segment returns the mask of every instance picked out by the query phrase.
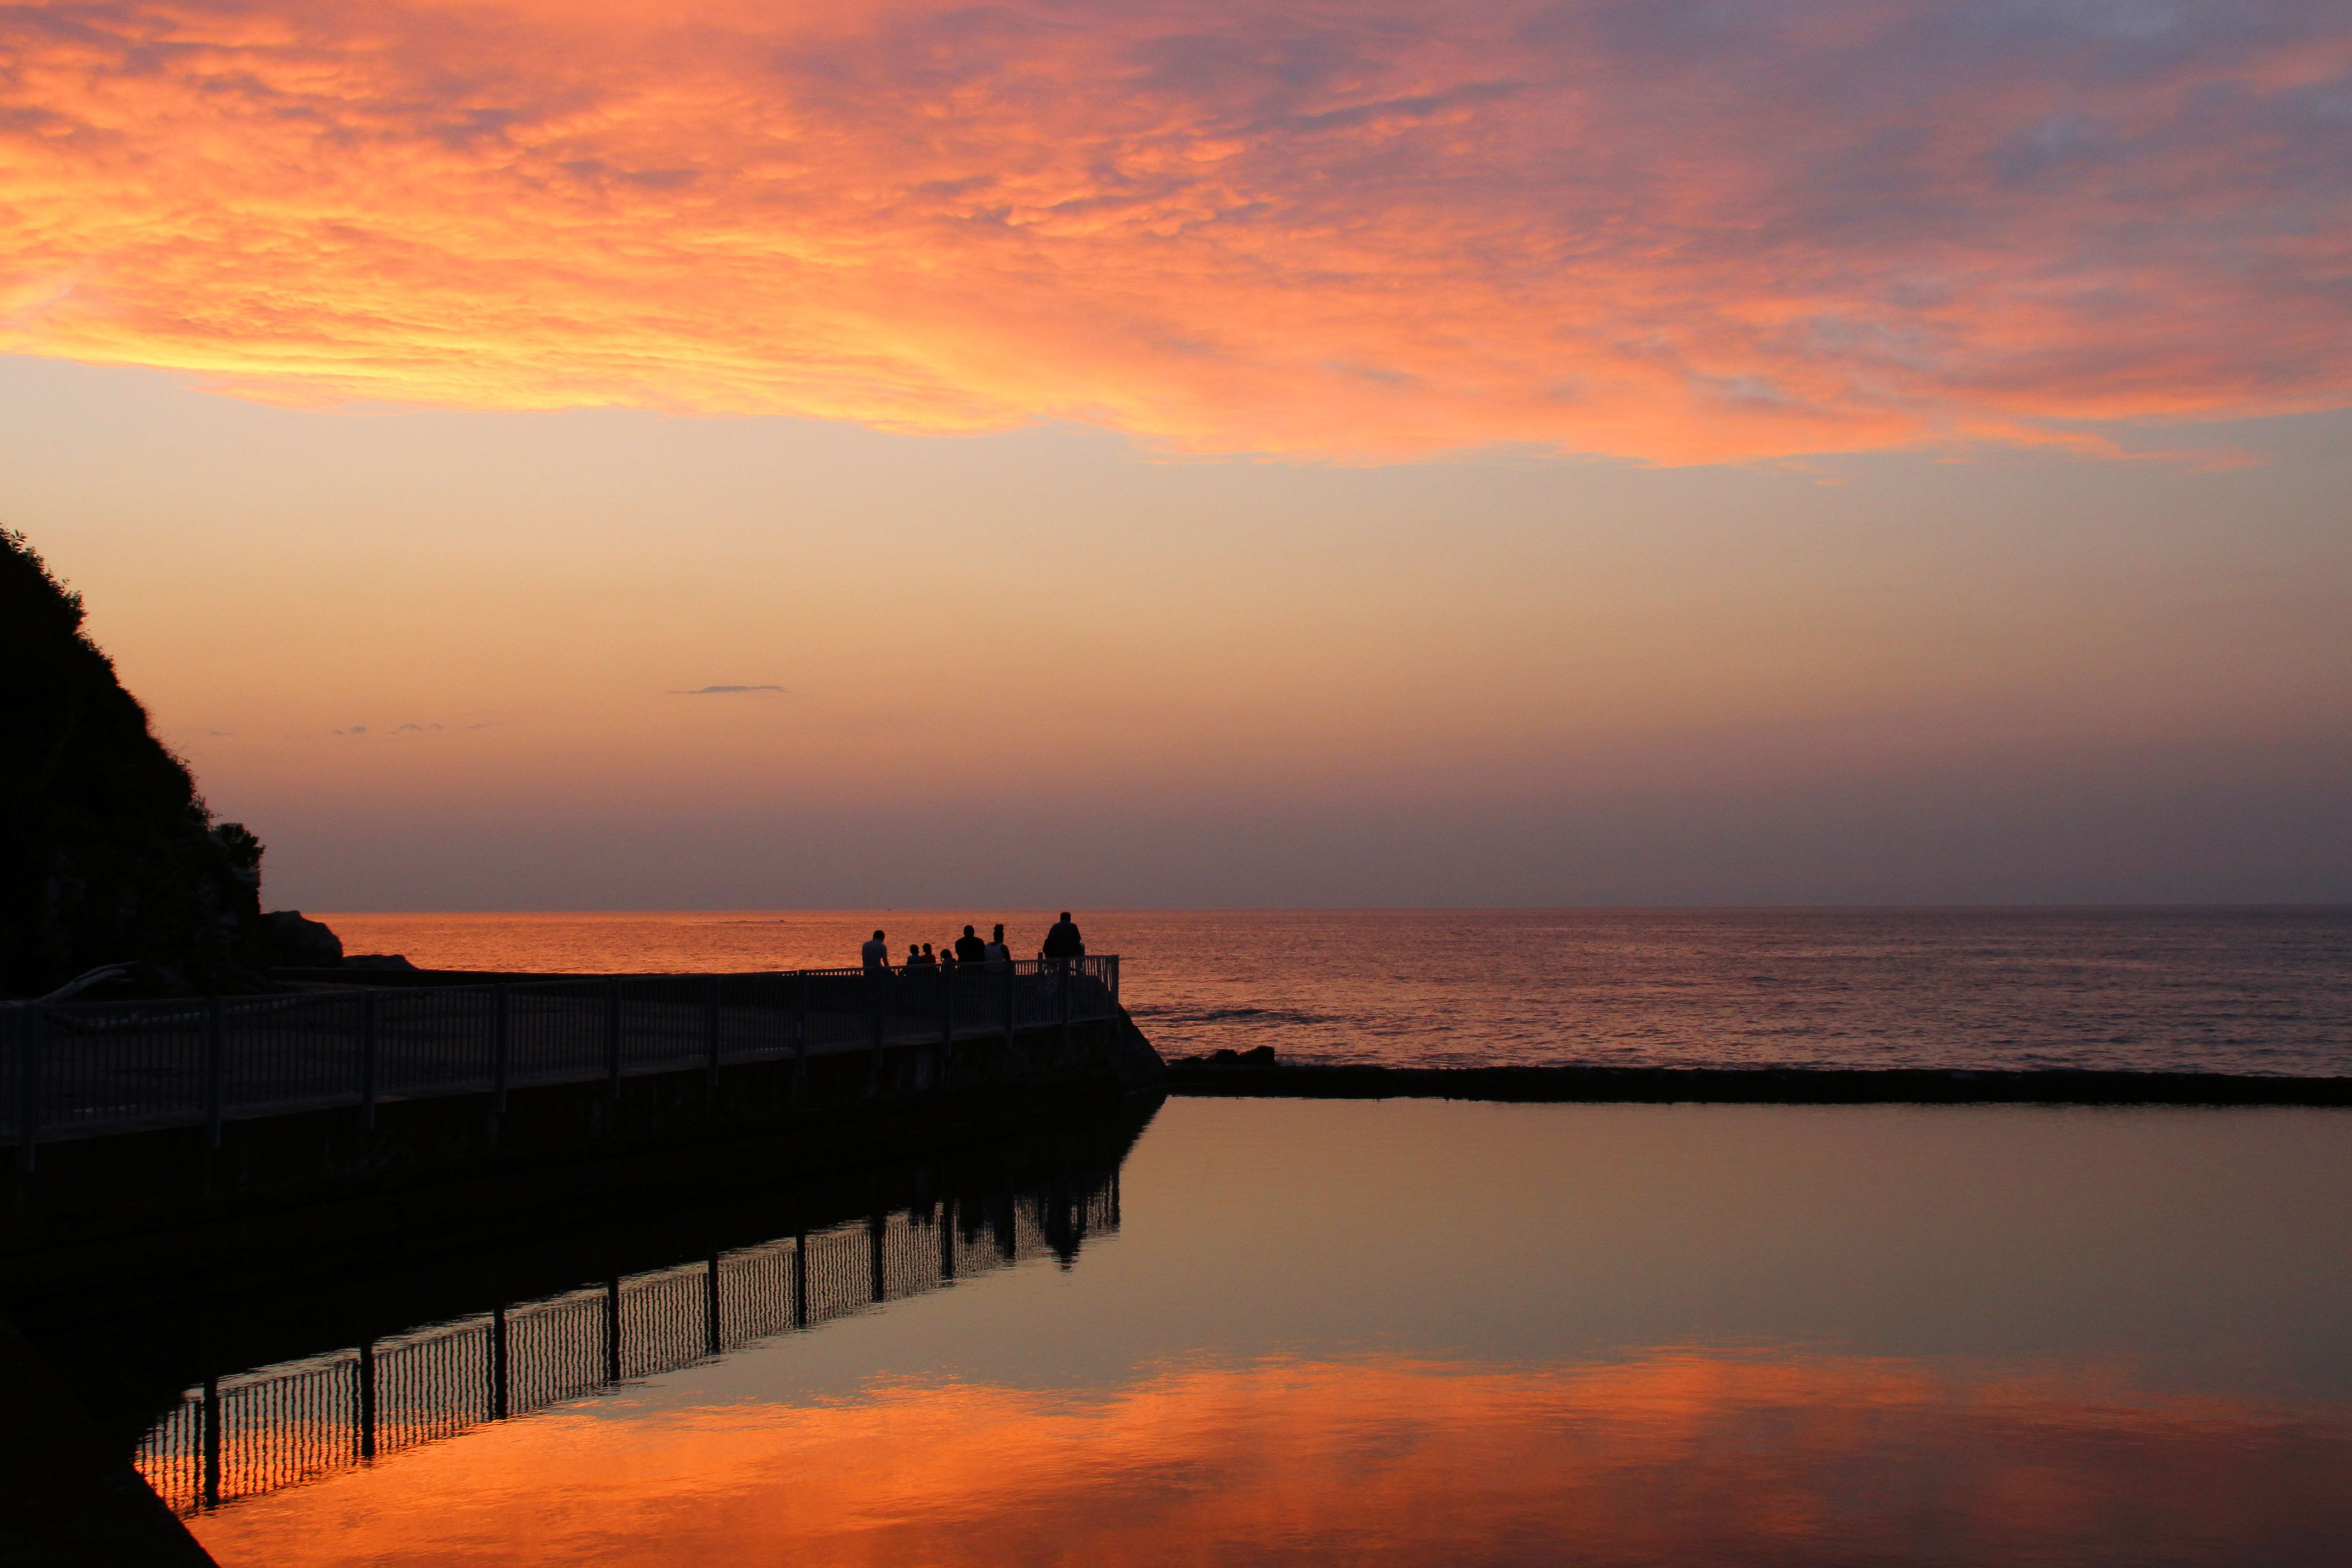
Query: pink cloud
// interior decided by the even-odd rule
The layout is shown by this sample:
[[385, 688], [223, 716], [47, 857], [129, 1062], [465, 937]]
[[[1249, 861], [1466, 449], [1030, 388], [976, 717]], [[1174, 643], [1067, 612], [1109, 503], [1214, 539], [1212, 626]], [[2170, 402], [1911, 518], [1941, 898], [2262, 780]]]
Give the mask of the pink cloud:
[[2352, 385], [2352, 16], [2326, 5], [2066, 0], [1794, 7], [1757, 4], [215, 4], [124, 1], [1, 8], [0, 349], [197, 371], [227, 390], [281, 400], [379, 398], [493, 408], [614, 405], [850, 418], [899, 430], [977, 431], [1043, 417], [1098, 421], [1178, 450], [1391, 458], [1499, 441], [1683, 462], [1979, 440], [2059, 440], [2084, 422], [2204, 418], [2336, 406]]

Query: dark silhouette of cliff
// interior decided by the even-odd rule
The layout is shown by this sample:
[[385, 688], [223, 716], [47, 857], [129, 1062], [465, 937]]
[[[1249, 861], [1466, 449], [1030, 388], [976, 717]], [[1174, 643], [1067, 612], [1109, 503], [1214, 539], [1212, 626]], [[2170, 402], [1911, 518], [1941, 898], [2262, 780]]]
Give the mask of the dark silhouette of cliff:
[[110, 660], [84, 635], [81, 597], [57, 581], [22, 535], [0, 529], [0, 995], [37, 995], [102, 964], [130, 963], [138, 988], [175, 992], [257, 988], [269, 958], [258, 903], [261, 842], [237, 824], [215, 825], [185, 764], [152, 735], [144, 709], [120, 683]]

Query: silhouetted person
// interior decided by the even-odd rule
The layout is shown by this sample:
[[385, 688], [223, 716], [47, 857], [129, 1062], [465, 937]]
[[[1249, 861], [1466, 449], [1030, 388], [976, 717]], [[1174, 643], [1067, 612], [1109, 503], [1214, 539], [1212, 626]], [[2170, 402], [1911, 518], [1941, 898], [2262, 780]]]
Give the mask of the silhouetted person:
[[908, 956], [903, 964], [904, 973], [911, 973], [917, 971], [924, 961], [917, 944], [910, 943]]
[[994, 925], [992, 939], [986, 943], [983, 950], [985, 962], [991, 970], [998, 970], [1010, 966], [1011, 961], [1009, 948], [1004, 940], [1004, 928], [1001, 922]]
[[1074, 959], [1085, 956], [1085, 946], [1079, 930], [1072, 921], [1070, 911], [1061, 911], [1059, 919], [1048, 931], [1040, 956], [1048, 959]]
[[869, 974], [879, 973], [887, 970], [890, 961], [889, 948], [883, 931], [876, 930], [871, 940], [863, 944], [861, 951], [863, 969]]
[[921, 945], [920, 954], [918, 962], [924, 966], [936, 967], [938, 962], [931, 943], [926, 942]]
[[975, 935], [975, 927], [968, 923], [962, 930], [962, 935], [954, 942], [954, 953], [959, 963], [979, 963], [986, 958], [986, 944]]

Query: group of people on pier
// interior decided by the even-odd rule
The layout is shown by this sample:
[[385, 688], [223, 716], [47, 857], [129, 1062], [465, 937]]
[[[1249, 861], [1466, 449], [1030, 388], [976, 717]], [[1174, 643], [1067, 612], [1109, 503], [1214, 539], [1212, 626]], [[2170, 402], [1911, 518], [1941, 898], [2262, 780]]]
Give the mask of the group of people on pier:
[[[1007, 970], [1013, 962], [1002, 923], [996, 923], [992, 937], [984, 941], [977, 936], [974, 925], [965, 924], [961, 935], [935, 953], [931, 943], [910, 943], [899, 971], [908, 974], [954, 970], [971, 964], [991, 971]], [[1047, 933], [1037, 956], [1042, 960], [1084, 958], [1086, 944], [1069, 911], [1064, 910]], [[869, 975], [886, 973], [893, 967], [890, 946], [884, 930], [877, 929], [861, 949], [863, 968]]]

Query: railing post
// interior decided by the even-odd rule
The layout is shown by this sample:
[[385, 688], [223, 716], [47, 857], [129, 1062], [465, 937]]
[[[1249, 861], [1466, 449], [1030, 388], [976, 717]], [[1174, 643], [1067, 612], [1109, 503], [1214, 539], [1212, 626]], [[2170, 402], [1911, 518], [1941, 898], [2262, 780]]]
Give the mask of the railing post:
[[707, 1086], [714, 1093], [718, 1086], [720, 1064], [721, 1000], [723, 983], [719, 977], [712, 976], [706, 983], [706, 1022]]
[[867, 1226], [869, 1247], [869, 1281], [871, 1300], [878, 1304], [887, 1301], [887, 1271], [886, 1241], [887, 1231], [887, 1214], [878, 1212], [868, 1216]]
[[720, 1288], [720, 1260], [718, 1253], [714, 1251], [708, 1256], [705, 1280], [705, 1353], [715, 1356], [722, 1351], [722, 1335]]
[[205, 1509], [216, 1509], [221, 1501], [222, 1459], [222, 1429], [217, 1377], [207, 1375], [203, 1385], [202, 1423], [202, 1499]]
[[506, 1308], [503, 1303], [494, 1307], [490, 1330], [489, 1358], [490, 1400], [489, 1419], [503, 1420], [509, 1415], [509, 1368]]
[[510, 1002], [508, 985], [502, 982], [494, 984], [493, 1073], [494, 1111], [501, 1115], [507, 1110], [510, 1047]]
[[16, 1033], [18, 1084], [19, 1170], [28, 1175], [35, 1171], [42, 1102], [43, 1079], [43, 1011], [37, 1003], [27, 1002], [16, 1009], [18, 1019]]
[[207, 1148], [216, 1151], [221, 1147], [224, 1108], [224, 1029], [222, 998], [215, 995], [205, 998], [205, 1039], [206, 1064], [206, 1097]]
[[872, 981], [872, 1054], [869, 1070], [868, 1095], [878, 1093], [880, 1088], [886, 1028], [887, 994], [894, 977], [886, 967]]
[[1066, 958], [1056, 961], [1061, 1043], [1063, 1049], [1066, 1052], [1071, 1041], [1072, 1005], [1072, 961]]
[[375, 1127], [378, 1078], [380, 993], [370, 990], [362, 993], [360, 1090], [363, 1126], [370, 1131]]
[[795, 1330], [806, 1330], [809, 1321], [808, 1302], [808, 1279], [806, 1256], [807, 1236], [805, 1228], [795, 1228], [794, 1240], [793, 1287], [793, 1320]]
[[359, 1415], [358, 1420], [358, 1453], [362, 1461], [371, 1461], [376, 1457], [376, 1387], [374, 1350], [372, 1340], [361, 1343], [357, 1366]]
[[605, 1038], [609, 1098], [616, 1099], [620, 1096], [622, 1073], [621, 1031], [622, 990], [620, 979], [607, 981], [605, 1005]]
[[793, 1037], [794, 1056], [793, 1077], [793, 1094], [798, 1096], [805, 1078], [809, 1026], [811, 978], [804, 971], [796, 976], [794, 1021]]
[[616, 1384], [621, 1381], [620, 1280], [615, 1277], [606, 1280], [604, 1307], [604, 1381], [608, 1384]]
[[954, 1027], [955, 988], [963, 965], [959, 964], [953, 970], [943, 966], [938, 971], [942, 995], [940, 1027], [941, 1028], [936, 1087], [944, 1088], [952, 1055]]
[[1017, 1026], [1018, 962], [1008, 960], [1004, 974], [1003, 1028], [1003, 1044], [1008, 1054], [1013, 1050]]

